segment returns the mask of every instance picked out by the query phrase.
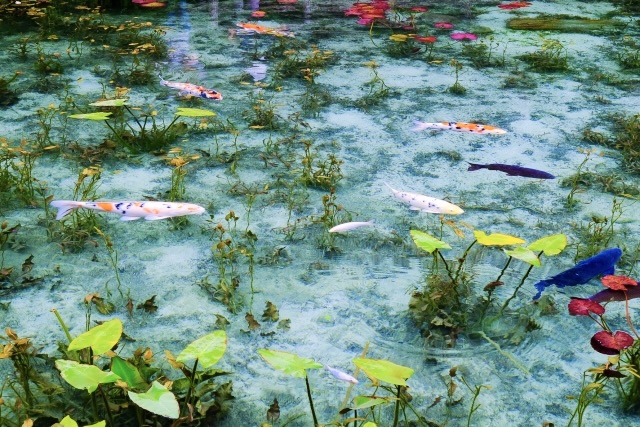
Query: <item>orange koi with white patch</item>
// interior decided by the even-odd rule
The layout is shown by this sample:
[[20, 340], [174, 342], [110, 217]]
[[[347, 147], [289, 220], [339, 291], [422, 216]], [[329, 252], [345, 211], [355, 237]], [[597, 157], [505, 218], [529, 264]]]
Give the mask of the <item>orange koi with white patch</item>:
[[95, 210], [120, 214], [122, 221], [131, 221], [143, 218], [146, 220], [158, 220], [175, 217], [189, 215], [203, 214], [205, 211], [204, 207], [195, 204], [178, 202], [140, 201], [122, 201], [118, 202], [104, 201], [84, 201], [62, 200], [55, 200], [50, 203], [51, 207], [59, 208], [55, 219], [59, 220], [69, 214], [74, 210], [80, 208], [91, 209]]
[[435, 123], [416, 121], [412, 130], [415, 131], [420, 131], [428, 129], [435, 130], [447, 130], [470, 133], [499, 135], [508, 133], [503, 129], [488, 125], [470, 123], [460, 122], [439, 122]]
[[209, 99], [217, 101], [221, 101], [223, 98], [222, 94], [214, 90], [190, 83], [172, 82], [165, 80], [160, 76], [160, 84], [171, 88], [180, 90], [180, 95], [184, 96], [189, 95], [202, 98]]
[[281, 30], [274, 28], [252, 23], [237, 23], [236, 25], [243, 29], [238, 31], [243, 31], [248, 33], [252, 33], [273, 35], [277, 37], [295, 37], [293, 32], [285, 30]]

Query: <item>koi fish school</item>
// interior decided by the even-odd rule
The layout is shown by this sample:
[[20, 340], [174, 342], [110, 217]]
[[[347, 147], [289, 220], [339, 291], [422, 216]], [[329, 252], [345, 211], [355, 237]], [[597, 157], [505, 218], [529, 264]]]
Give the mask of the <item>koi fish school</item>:
[[507, 131], [503, 129], [488, 125], [460, 122], [439, 122], [435, 123], [427, 122], [415, 121], [412, 130], [415, 131], [420, 131], [428, 129], [433, 130], [449, 130], [459, 132], [482, 134], [502, 135], [507, 133]]
[[203, 214], [206, 210], [201, 206], [189, 203], [149, 201], [142, 202], [134, 201], [123, 201], [119, 202], [99, 201], [91, 202], [87, 201], [55, 200], [50, 203], [51, 206], [59, 209], [55, 218], [59, 220], [63, 218], [74, 210], [80, 208], [116, 213], [121, 215], [121, 221], [131, 221], [143, 218], [150, 221], [188, 215], [196, 215]]
[[180, 90], [180, 95], [184, 96], [188, 95], [217, 101], [221, 101], [223, 98], [222, 94], [214, 90], [205, 88], [201, 86], [189, 83], [173, 82], [165, 80], [160, 76], [160, 84], [171, 88]]

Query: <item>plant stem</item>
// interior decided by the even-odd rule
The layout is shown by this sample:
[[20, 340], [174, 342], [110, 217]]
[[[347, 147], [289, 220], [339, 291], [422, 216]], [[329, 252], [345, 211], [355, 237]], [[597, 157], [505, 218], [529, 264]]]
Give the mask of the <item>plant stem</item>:
[[[500, 310], [500, 314], [502, 314], [509, 304], [511, 300], [512, 300], [516, 297], [517, 293], [524, 283], [534, 266], [530, 265], [520, 282], [514, 291], [514, 292], [511, 297], [508, 298], [503, 304]], [[540, 257], [543, 253], [543, 251], [538, 252], [538, 257]]]
[[198, 364], [198, 360], [196, 357], [191, 373], [191, 375], [189, 387], [181, 413], [187, 413], [188, 415], [188, 405], [191, 398], [193, 388], [195, 380], [197, 366]]
[[396, 402], [395, 406], [394, 415], [393, 427], [397, 427], [397, 426], [399, 419], [400, 399], [400, 397], [401, 389], [399, 385], [396, 385], [397, 391], [396, 398]]
[[65, 323], [57, 310], [58, 309], [52, 308], [51, 311], [53, 312], [61, 326], [69, 342], [69, 344], [72, 340], [72, 338], [68, 329]]
[[457, 281], [467, 256], [470, 250], [475, 244], [478, 240], [474, 240], [466, 249], [459, 261], [459, 265], [456, 272], [454, 280], [454, 282]]
[[313, 403], [310, 386], [308, 378], [308, 375], [305, 375], [305, 380], [307, 393], [310, 405], [310, 407], [314, 423], [314, 427], [319, 426]]
[[102, 389], [102, 385], [99, 385], [100, 394], [102, 395], [103, 400], [108, 421], [108, 424], [112, 427], [117, 427], [114, 423], [112, 415], [106, 395], [103, 388]]
[[452, 274], [448, 264], [442, 254], [438, 249], [435, 249], [435, 250], [442, 260], [444, 264], [445, 270], [446, 270], [449, 277], [452, 281], [454, 284], [455, 282], [455, 280]]
[[500, 280], [503, 275], [508, 267], [510, 263], [513, 258], [514, 257], [509, 256], [509, 257], [506, 263], [496, 280], [495, 280], [496, 282]]

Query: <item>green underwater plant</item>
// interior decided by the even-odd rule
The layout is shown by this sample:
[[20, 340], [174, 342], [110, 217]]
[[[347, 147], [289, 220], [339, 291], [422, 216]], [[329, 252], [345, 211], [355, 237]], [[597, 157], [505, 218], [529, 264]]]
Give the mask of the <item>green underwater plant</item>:
[[450, 60], [450, 66], [454, 67], [455, 75], [455, 80], [454, 84], [447, 89], [447, 91], [453, 94], [458, 95], [464, 95], [467, 90], [459, 81], [459, 73], [463, 66], [461, 62], [460, 62], [455, 59]]
[[15, 104], [19, 99], [15, 91], [10, 88], [11, 83], [21, 74], [19, 72], [15, 72], [13, 76], [9, 78], [0, 77], [0, 107], [6, 107]]
[[375, 61], [370, 61], [364, 64], [369, 68], [370, 68], [373, 75], [371, 80], [365, 83], [364, 86], [369, 88], [368, 92], [360, 98], [355, 101], [356, 107], [366, 110], [370, 107], [377, 106], [386, 100], [392, 92], [390, 88], [380, 76], [377, 70], [379, 66]]
[[623, 162], [624, 167], [633, 174], [640, 174], [640, 114], [634, 114], [616, 113], [607, 117], [607, 121], [611, 124], [611, 136], [589, 129], [583, 130], [583, 137], [586, 141], [602, 145], [619, 150], [622, 154]]
[[543, 39], [542, 44], [540, 49], [531, 53], [516, 56], [516, 58], [521, 60], [528, 64], [533, 71], [542, 72], [552, 72], [567, 71], [569, 68], [569, 58], [567, 50], [560, 41], [553, 39]]

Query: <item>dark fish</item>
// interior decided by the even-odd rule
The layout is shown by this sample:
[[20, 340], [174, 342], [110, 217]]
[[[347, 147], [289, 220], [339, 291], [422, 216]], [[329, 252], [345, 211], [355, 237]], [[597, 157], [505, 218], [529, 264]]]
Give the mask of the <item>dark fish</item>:
[[542, 280], [534, 285], [538, 292], [533, 298], [535, 300], [539, 299], [544, 289], [554, 284], [561, 288], [567, 286], [573, 286], [586, 283], [593, 278], [600, 275], [609, 275], [615, 273], [615, 265], [622, 255], [622, 250], [618, 248], [609, 248], [591, 257], [579, 262], [573, 267], [548, 279]]
[[506, 173], [510, 176], [518, 176], [542, 179], [552, 179], [556, 177], [549, 173], [531, 168], [523, 167], [515, 165], [510, 165], [497, 163], [493, 164], [481, 164], [469, 163], [468, 171], [473, 171], [481, 169], [485, 169], [501, 171]]
[[602, 302], [617, 301], [622, 301], [634, 299], [640, 297], [640, 286], [631, 286], [627, 291], [609, 289], [605, 289], [595, 294], [588, 298], [589, 300], [600, 303]]

